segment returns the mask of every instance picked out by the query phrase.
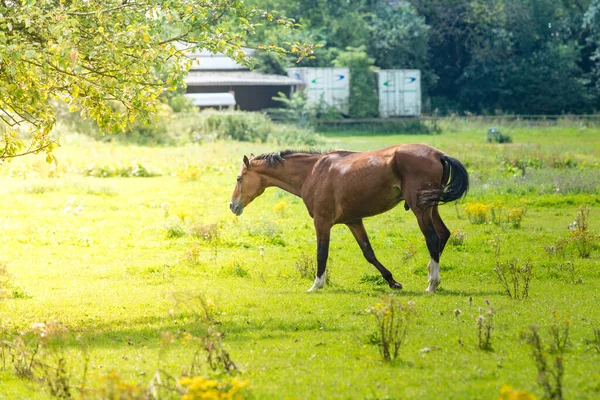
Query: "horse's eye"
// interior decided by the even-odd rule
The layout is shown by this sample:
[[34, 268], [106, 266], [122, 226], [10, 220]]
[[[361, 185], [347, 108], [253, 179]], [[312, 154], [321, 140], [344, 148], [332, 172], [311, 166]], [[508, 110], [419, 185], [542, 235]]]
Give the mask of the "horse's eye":
[[237, 179], [236, 179], [238, 183], [241, 183], [242, 181], [242, 177], [237, 177]]

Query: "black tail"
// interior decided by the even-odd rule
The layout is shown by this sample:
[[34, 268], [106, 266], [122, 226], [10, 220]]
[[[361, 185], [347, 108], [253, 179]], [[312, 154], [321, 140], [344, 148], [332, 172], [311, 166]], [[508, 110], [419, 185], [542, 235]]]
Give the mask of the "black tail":
[[425, 189], [420, 192], [419, 203], [432, 206], [438, 203], [445, 203], [457, 200], [467, 195], [469, 187], [469, 176], [467, 171], [463, 164], [457, 159], [445, 155], [440, 158], [444, 170], [442, 181], [447, 180], [444, 178], [449, 177], [448, 185], [433, 189]]
[[466, 196], [469, 188], [469, 175], [463, 164], [457, 159], [445, 155], [441, 157], [441, 161], [444, 166], [444, 174], [450, 173], [450, 179], [448, 184], [444, 188], [439, 200], [442, 202], [449, 202], [454, 201]]

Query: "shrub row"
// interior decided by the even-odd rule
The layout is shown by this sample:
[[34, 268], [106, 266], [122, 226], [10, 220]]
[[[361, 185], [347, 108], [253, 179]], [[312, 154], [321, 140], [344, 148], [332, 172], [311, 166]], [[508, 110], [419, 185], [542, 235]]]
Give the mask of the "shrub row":
[[319, 144], [321, 139], [313, 130], [307, 127], [275, 123], [266, 115], [254, 112], [232, 111], [207, 111], [203, 112], [189, 111], [174, 113], [170, 108], [166, 107], [161, 112], [156, 122], [150, 125], [139, 123], [133, 123], [123, 134], [111, 135], [102, 135], [96, 126], [80, 119], [78, 115], [59, 114], [59, 118], [74, 130], [101, 140], [112, 141], [112, 140], [143, 145], [174, 145], [192, 142], [200, 142], [218, 139], [228, 139], [241, 141], [260, 142], [272, 141], [284, 145], [300, 145], [313, 146]]

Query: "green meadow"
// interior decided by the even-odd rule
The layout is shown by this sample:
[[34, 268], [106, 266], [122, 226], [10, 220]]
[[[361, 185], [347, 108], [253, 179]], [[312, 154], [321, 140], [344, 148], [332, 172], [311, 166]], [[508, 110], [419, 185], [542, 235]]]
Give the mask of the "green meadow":
[[[324, 134], [321, 149], [369, 150], [400, 143], [427, 143], [464, 162], [471, 175], [471, 190], [466, 199], [439, 207], [441, 216], [453, 233], [441, 259], [441, 286], [436, 294], [426, 294], [428, 253], [414, 216], [402, 207], [364, 221], [377, 257], [405, 287], [393, 293], [364, 258], [346, 226], [333, 227], [326, 287], [317, 293], [306, 293], [312, 284], [316, 250], [314, 226], [301, 200], [276, 188], [268, 189], [237, 217], [229, 211], [228, 204], [244, 154], [257, 154], [284, 149], [281, 145], [223, 141], [174, 147], [141, 147], [93, 140], [85, 136], [65, 135], [55, 154], [59, 163], [49, 166], [42, 156], [30, 156], [0, 164], [0, 399], [41, 399], [65, 396], [65, 389], [75, 398], [144, 398], [135, 393], [153, 387], [160, 398], [178, 398], [177, 391], [166, 387], [186, 371], [220, 380], [227, 379], [226, 354], [237, 369], [235, 376], [251, 385], [244, 396], [259, 399], [494, 399], [526, 392], [538, 398], [549, 397], [538, 380], [541, 356], [549, 369], [546, 379], [569, 399], [600, 398], [600, 143], [600, 127], [571, 121], [542, 125], [502, 122], [495, 127], [512, 138], [512, 143], [487, 143], [488, 124], [451, 120], [440, 122], [442, 134], [375, 134], [354, 129]], [[378, 350], [376, 318], [370, 310], [391, 295], [397, 303], [415, 308], [406, 319], [407, 332], [396, 359], [386, 362]], [[539, 327], [538, 363], [531, 342], [532, 326]], [[557, 356], [565, 373], [558, 384], [553, 376]], [[501, 283], [497, 271], [504, 271], [521, 286]], [[561, 352], [550, 344], [569, 333]], [[202, 337], [211, 337], [216, 349], [206, 350]], [[206, 354], [213, 354], [214, 371]], [[156, 371], [164, 379], [157, 384]]]

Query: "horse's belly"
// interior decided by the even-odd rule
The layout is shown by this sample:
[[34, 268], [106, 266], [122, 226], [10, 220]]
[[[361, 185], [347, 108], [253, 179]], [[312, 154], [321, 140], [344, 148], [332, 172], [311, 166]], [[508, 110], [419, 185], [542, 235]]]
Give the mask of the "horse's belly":
[[403, 200], [402, 194], [399, 188], [394, 187], [390, 190], [382, 191], [365, 192], [347, 196], [339, 202], [340, 206], [339, 215], [340, 222], [349, 221], [355, 219], [376, 215], [387, 211], [395, 207], [399, 202]]

